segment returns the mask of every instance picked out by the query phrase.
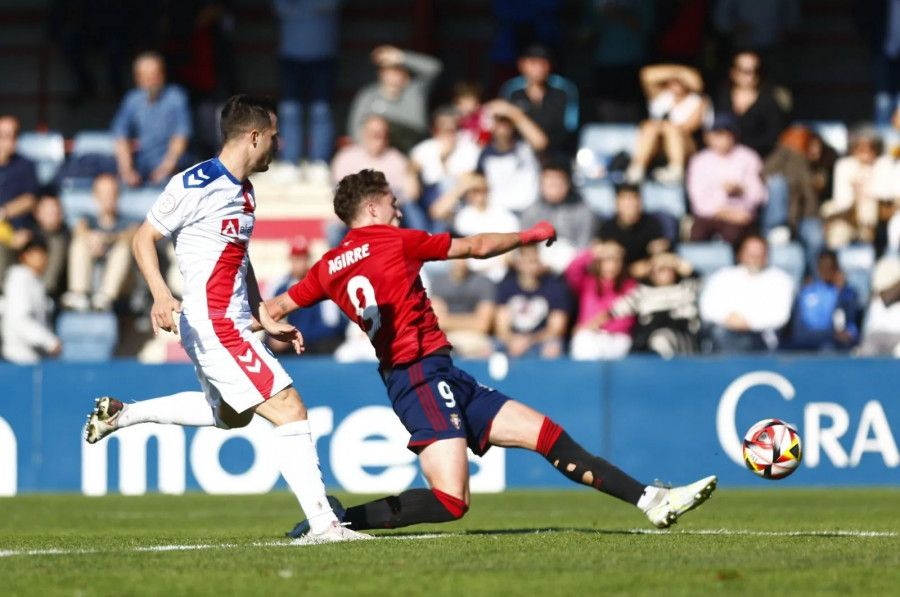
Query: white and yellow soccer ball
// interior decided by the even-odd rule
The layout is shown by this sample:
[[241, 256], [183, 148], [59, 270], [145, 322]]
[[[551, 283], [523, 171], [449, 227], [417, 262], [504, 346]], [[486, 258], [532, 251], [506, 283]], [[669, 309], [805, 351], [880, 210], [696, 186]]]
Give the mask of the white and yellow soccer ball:
[[743, 441], [743, 456], [747, 468], [760, 477], [772, 480], [777, 480], [785, 478], [793, 473], [798, 467], [802, 458], [802, 447], [800, 437], [796, 429], [778, 419], [765, 419], [752, 426], [746, 434]]

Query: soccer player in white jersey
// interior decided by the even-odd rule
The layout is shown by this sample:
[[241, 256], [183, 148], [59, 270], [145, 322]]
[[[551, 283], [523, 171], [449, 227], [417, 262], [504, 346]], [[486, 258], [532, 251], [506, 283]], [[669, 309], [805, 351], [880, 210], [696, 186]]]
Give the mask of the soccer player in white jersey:
[[[328, 503], [304, 403], [285, 370], [250, 330], [256, 321], [277, 339], [300, 346], [303, 338], [294, 327], [259, 314], [260, 293], [248, 256], [248, 243], [254, 227], [256, 202], [249, 175], [267, 170], [277, 148], [277, 117], [270, 101], [238, 94], [228, 100], [220, 116], [224, 145], [218, 157], [197, 165], [173, 177], [148, 214], [133, 241], [133, 253], [154, 297], [151, 315], [154, 332], [162, 330], [180, 333], [183, 347], [192, 360], [203, 391], [186, 392], [127, 404], [110, 397], [99, 398], [85, 428], [85, 438], [90, 444], [123, 427], [148, 422], [195, 426], [214, 426], [225, 429], [247, 426], [255, 413], [273, 423], [279, 468], [307, 516], [314, 521], [311, 544], [372, 538], [341, 526]], [[172, 238], [180, 271], [184, 278], [183, 303], [174, 298], [161, 273], [155, 246], [164, 237]], [[172, 313], [181, 313], [177, 324]]]

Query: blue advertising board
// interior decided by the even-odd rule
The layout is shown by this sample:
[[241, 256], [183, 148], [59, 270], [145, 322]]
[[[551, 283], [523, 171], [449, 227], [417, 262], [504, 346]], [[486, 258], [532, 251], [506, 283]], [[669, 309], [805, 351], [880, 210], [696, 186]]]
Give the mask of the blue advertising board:
[[[680, 484], [714, 472], [725, 486], [767, 486], [773, 484], [751, 474], [742, 465], [740, 437], [758, 419], [776, 417], [796, 425], [804, 442], [804, 459], [799, 470], [778, 486], [900, 485], [900, 460], [897, 438], [900, 427], [900, 402], [892, 387], [900, 375], [900, 361], [829, 358], [631, 359], [609, 363], [529, 360], [513, 361], [504, 379], [492, 380], [485, 362], [461, 362], [461, 366], [483, 381], [549, 415], [591, 452], [602, 455], [644, 482], [660, 479]], [[211, 493], [261, 493], [283, 485], [271, 450], [271, 425], [260, 420], [241, 430], [200, 429], [150, 424], [129, 427], [90, 447], [81, 438], [83, 422], [95, 396], [111, 395], [130, 401], [200, 389], [190, 365], [144, 365], [126, 360], [103, 364], [46, 363], [32, 368], [0, 364], [0, 382], [5, 391], [0, 403], [0, 495], [48, 491], [74, 491], [86, 494], [205, 491]], [[329, 359], [305, 358], [283, 360], [308, 406], [326, 485], [358, 493], [389, 493], [424, 484], [412, 454], [405, 447], [408, 436], [391, 411], [381, 380], [372, 364], [338, 364]], [[473, 463], [472, 491], [487, 492], [519, 487], [566, 487], [572, 484], [535, 453], [495, 448]]]

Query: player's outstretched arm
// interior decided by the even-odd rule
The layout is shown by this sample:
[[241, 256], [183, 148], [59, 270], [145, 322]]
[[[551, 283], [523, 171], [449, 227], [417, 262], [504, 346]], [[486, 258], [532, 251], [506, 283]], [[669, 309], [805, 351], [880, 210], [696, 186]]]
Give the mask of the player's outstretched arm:
[[264, 302], [264, 305], [271, 318], [277, 321], [280, 320], [290, 313], [298, 309], [299, 305], [292, 299], [288, 292], [285, 292]]
[[179, 333], [172, 312], [181, 312], [181, 303], [174, 298], [162, 275], [156, 250], [156, 243], [163, 238], [162, 234], [147, 221], [145, 220], [136, 233], [132, 241], [132, 250], [138, 266], [148, 285], [154, 300], [151, 310], [151, 318], [154, 334], [158, 333], [159, 329]]
[[546, 241], [549, 247], [556, 239], [556, 232], [554, 227], [548, 222], [542, 220], [529, 229], [518, 233], [484, 233], [462, 238], [452, 239], [448, 253], [447, 259], [475, 258], [484, 259], [508, 252], [523, 245], [537, 243]]

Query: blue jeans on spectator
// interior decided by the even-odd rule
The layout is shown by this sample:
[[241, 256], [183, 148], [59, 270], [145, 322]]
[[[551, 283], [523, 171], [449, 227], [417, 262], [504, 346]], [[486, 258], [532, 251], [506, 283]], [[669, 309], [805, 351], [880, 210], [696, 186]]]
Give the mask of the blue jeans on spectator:
[[734, 331], [719, 325], [710, 325], [707, 332], [712, 341], [714, 352], [724, 354], [729, 354], [755, 352], [760, 352], [770, 350], [769, 346], [764, 339], [762, 334], [758, 332], [742, 332]]
[[781, 226], [786, 226], [788, 222], [789, 191], [787, 181], [784, 175], [780, 174], [772, 174], [766, 180], [769, 196], [768, 201], [762, 210], [760, 218], [760, 225], [763, 236], [765, 237], [774, 229]]
[[824, 226], [821, 219], [816, 216], [802, 219], [798, 224], [797, 234], [803, 245], [806, 258], [806, 267], [808, 272], [816, 272], [816, 268], [818, 256], [825, 247], [825, 241]]
[[[329, 162], [334, 146], [334, 125], [332, 115], [332, 100], [337, 71], [337, 60], [329, 59], [306, 61], [299, 61], [282, 58], [280, 62], [281, 76], [281, 99], [278, 105], [279, 127], [283, 143], [281, 153], [282, 160], [295, 164], [304, 156], [312, 161]], [[309, 112], [309, 153], [304, 153], [304, 110]]]

